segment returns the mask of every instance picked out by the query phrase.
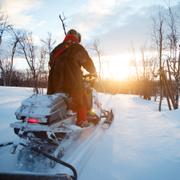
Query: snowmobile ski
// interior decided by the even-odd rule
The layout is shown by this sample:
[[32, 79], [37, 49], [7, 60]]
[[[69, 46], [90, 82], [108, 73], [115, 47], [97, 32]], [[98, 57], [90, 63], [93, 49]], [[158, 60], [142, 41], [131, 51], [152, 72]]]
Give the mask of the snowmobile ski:
[[105, 118], [106, 119], [102, 122], [104, 123], [102, 123], [104, 128], [109, 128], [111, 125], [114, 119], [114, 117], [112, 109], [110, 111], [104, 110], [103, 112], [103, 116], [102, 114], [101, 118]]

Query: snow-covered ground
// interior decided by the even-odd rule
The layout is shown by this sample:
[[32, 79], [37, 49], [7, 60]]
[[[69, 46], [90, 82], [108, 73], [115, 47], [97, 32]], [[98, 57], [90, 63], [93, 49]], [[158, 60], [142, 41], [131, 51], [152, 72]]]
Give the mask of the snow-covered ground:
[[[76, 146], [69, 149], [64, 156], [64, 160], [74, 165], [78, 172], [79, 180], [161, 180], [180, 180], [180, 110], [172, 111], [170, 113], [164, 105], [162, 112], [158, 112], [158, 103], [151, 101], [146, 101], [137, 96], [129, 95], [113, 95], [99, 94], [99, 98], [104, 108], [112, 108], [114, 113], [114, 121], [112, 125], [109, 129], [105, 130], [100, 127], [82, 133], [76, 142]], [[10, 140], [14, 140], [18, 139], [13, 133], [12, 129], [9, 127], [9, 123], [14, 122], [15, 120], [14, 112], [22, 100], [32, 94], [32, 90], [27, 88], [0, 87], [0, 143]], [[0, 148], [0, 171], [16, 171], [18, 166], [17, 163], [17, 156], [9, 153], [10, 147]], [[54, 169], [41, 169], [41, 171], [52, 173], [59, 173], [61, 168], [58, 164]], [[38, 165], [35, 171], [38, 172]]]

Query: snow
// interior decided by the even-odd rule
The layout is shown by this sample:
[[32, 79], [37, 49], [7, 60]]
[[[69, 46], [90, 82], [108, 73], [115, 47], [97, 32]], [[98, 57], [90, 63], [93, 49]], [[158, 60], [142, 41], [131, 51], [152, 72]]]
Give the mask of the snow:
[[[134, 180], [179, 180], [180, 178], [180, 120], [180, 110], [172, 111], [168, 111], [164, 102], [163, 112], [158, 112], [158, 106], [157, 102], [151, 101], [146, 101], [137, 96], [131, 95], [124, 95], [120, 94], [116, 95], [112, 95], [99, 93], [98, 96], [104, 108], [112, 108], [114, 113], [114, 121], [109, 129], [104, 129], [101, 127], [91, 128], [87, 131], [85, 131], [78, 137], [74, 140], [75, 142], [65, 153], [63, 159], [75, 166], [78, 173], [79, 180]], [[22, 100], [32, 95], [32, 90], [27, 88], [0, 87], [0, 120], [1, 124], [0, 129], [0, 143], [18, 139], [9, 126], [9, 124], [15, 121], [14, 113], [19, 106]], [[19, 170], [17, 162], [17, 155], [10, 154], [10, 147], [0, 148], [0, 171], [15, 171]], [[58, 173], [65, 170], [58, 164], [54, 169], [43, 168], [39, 161], [39, 163], [33, 171], [39, 172]]]
[[40, 94], [34, 94], [26, 99], [22, 102], [20, 107], [17, 109], [15, 113], [19, 120], [22, 116], [36, 118], [41, 119], [41, 121], [45, 122], [47, 121], [45, 117], [52, 114], [56, 112], [59, 113], [59, 118], [62, 113], [58, 112], [59, 110], [58, 106], [64, 106], [65, 109], [65, 105], [66, 106], [63, 99], [66, 97], [65, 94], [61, 93], [57, 93], [52, 95]]

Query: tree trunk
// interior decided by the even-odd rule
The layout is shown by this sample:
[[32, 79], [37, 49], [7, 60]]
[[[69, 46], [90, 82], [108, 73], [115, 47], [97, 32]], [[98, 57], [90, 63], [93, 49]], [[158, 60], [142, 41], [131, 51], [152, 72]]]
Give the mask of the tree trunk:
[[163, 96], [162, 85], [162, 76], [160, 71], [160, 96], [159, 107], [159, 111], [161, 111], [162, 100]]

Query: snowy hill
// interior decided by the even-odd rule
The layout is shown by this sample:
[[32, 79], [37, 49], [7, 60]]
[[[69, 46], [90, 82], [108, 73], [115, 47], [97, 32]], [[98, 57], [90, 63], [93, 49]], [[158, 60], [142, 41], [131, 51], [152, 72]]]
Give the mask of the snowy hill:
[[[166, 110], [159, 112], [157, 111], [158, 107], [157, 103], [150, 101], [145, 101], [137, 96], [127, 95], [113, 95], [99, 94], [99, 98], [102, 103], [103, 107], [112, 108], [115, 116], [112, 126], [108, 129], [104, 130], [100, 127], [96, 128], [93, 133], [89, 132], [84, 133], [77, 141], [78, 147], [75, 149], [70, 149], [65, 156], [64, 159], [74, 165], [77, 169], [79, 177], [79, 180], [157, 180], [180, 180], [180, 173], [179, 169], [180, 165], [180, 110], [170, 112]], [[22, 100], [32, 94], [32, 90], [27, 88], [0, 87], [0, 142], [5, 142], [9, 140], [15, 140], [17, 139], [12, 130], [8, 124], [15, 121], [14, 112]], [[16, 155], [9, 154], [10, 148], [0, 148], [0, 171], [16, 171], [17, 169]], [[54, 169], [41, 169], [41, 171], [53, 173], [54, 172], [59, 173], [61, 167], [57, 165]], [[38, 166], [34, 171], [38, 172], [39, 168]], [[87, 139], [84, 141], [80, 141], [83, 139]]]

